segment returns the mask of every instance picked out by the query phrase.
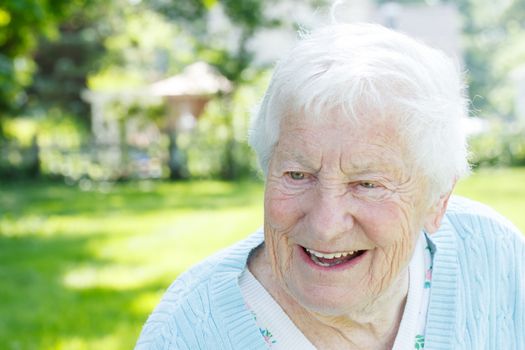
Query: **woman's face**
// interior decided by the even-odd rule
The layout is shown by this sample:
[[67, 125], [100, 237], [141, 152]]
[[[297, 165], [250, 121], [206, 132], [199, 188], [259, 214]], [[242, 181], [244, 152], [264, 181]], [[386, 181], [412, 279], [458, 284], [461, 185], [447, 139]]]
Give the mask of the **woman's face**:
[[269, 165], [265, 195], [265, 246], [278, 284], [302, 306], [312, 311], [327, 315], [341, 315], [367, 307], [390, 287], [398, 283], [410, 260], [417, 237], [428, 216], [427, 191], [424, 179], [419, 176], [395, 130], [379, 123], [357, 124], [334, 114], [323, 121], [312, 121], [305, 118], [288, 117], [282, 124], [280, 136]]

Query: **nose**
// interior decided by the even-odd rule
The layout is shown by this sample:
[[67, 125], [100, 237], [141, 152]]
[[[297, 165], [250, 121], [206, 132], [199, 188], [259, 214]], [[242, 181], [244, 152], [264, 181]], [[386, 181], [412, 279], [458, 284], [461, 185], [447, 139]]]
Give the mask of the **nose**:
[[307, 214], [309, 219], [308, 221], [313, 234], [315, 235], [315, 239], [321, 242], [333, 242], [349, 232], [353, 227], [355, 223], [355, 219], [352, 207], [352, 200], [344, 195], [332, 193], [320, 193], [311, 204], [310, 209]]

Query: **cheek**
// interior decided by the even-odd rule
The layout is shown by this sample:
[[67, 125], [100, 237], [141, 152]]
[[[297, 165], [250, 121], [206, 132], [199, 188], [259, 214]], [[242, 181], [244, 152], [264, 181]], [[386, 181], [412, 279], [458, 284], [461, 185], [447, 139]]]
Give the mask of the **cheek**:
[[285, 282], [289, 271], [293, 253], [293, 245], [290, 239], [296, 233], [301, 231], [296, 228], [301, 223], [302, 212], [298, 200], [285, 195], [278, 191], [273, 191], [270, 187], [265, 194], [265, 209], [264, 207], [265, 219], [264, 227], [265, 235], [265, 245], [267, 254], [274, 274], [280, 282]]
[[369, 239], [374, 242], [380, 247], [387, 247], [404, 241], [408, 241], [414, 232], [414, 226], [411, 221], [411, 212], [393, 203], [389, 204], [381, 203], [382, 204], [370, 203], [362, 208], [362, 212], [360, 213], [361, 223]]
[[303, 211], [301, 207], [299, 198], [284, 195], [278, 191], [269, 189], [265, 194], [264, 212], [265, 214], [265, 224], [274, 229], [280, 231], [290, 231], [300, 220], [303, 215]]
[[372, 274], [377, 283], [375, 283], [380, 289], [391, 284], [393, 280], [397, 278], [399, 274], [406, 266], [409, 262], [416, 238], [419, 231], [415, 219], [414, 211], [408, 207], [395, 204], [387, 205], [383, 203], [380, 207], [370, 208], [367, 209], [368, 216], [363, 220], [368, 226], [365, 230], [369, 239], [373, 241], [377, 247], [372, 268], [375, 272]]

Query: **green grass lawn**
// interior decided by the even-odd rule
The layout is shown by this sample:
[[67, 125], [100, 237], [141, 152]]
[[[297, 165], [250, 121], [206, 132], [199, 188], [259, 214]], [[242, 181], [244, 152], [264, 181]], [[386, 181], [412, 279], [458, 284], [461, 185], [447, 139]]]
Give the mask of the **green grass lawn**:
[[[206, 181], [170, 184], [151, 182], [121, 184], [84, 192], [75, 187], [49, 183], [0, 183], [0, 349], [131, 349], [146, 318], [172, 280], [183, 270], [215, 251], [245, 236], [262, 224], [262, 184], [249, 182], [231, 183]], [[489, 204], [508, 217], [525, 232], [525, 168], [493, 171], [483, 171], [459, 183], [457, 192]]]
[[460, 181], [456, 187], [455, 193], [487, 204], [512, 221], [521, 231], [525, 233], [525, 168], [511, 168], [509, 169], [482, 169], [466, 179]]

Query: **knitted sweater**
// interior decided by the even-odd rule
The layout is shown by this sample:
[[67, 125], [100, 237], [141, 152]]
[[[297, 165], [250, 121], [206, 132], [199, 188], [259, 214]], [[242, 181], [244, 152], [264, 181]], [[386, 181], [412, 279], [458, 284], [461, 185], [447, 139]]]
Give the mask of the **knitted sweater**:
[[[439, 231], [430, 236], [434, 259], [431, 293], [428, 311], [424, 349], [465, 349], [482, 350], [525, 349], [525, 240], [519, 231], [506, 220], [487, 207], [463, 198], [455, 197], [451, 200]], [[247, 309], [240, 291], [238, 279], [246, 265], [250, 251], [263, 241], [263, 233], [259, 231], [233, 246], [218, 253], [192, 268], [175, 280], [145, 324], [135, 349], [268, 349], [253, 318]]]

